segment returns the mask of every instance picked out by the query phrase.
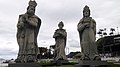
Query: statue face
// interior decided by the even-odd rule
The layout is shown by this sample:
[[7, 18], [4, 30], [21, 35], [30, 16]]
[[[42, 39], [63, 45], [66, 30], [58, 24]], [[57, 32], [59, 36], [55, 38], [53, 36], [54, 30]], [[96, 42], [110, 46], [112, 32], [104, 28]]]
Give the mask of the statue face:
[[63, 29], [63, 25], [60, 24], [59, 27], [59, 29]]
[[33, 7], [29, 7], [27, 11], [28, 14], [30, 15], [34, 15], [35, 12], [35, 8]]
[[90, 12], [88, 11], [83, 11], [83, 16], [85, 17], [89, 17], [90, 16]]

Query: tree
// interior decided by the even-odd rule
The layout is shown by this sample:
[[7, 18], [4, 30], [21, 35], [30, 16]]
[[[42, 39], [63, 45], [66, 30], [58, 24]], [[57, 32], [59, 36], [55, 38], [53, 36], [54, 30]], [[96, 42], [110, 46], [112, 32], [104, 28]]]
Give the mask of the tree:
[[103, 32], [104, 30], [103, 29], [99, 29], [99, 32], [96, 34], [99, 34], [100, 37], [103, 37]]
[[106, 36], [107, 35], [106, 30], [106, 28], [104, 28], [104, 30], [103, 35]]
[[110, 31], [109, 35], [113, 35], [115, 30], [116, 29], [112, 28], [110, 29], [111, 33]]

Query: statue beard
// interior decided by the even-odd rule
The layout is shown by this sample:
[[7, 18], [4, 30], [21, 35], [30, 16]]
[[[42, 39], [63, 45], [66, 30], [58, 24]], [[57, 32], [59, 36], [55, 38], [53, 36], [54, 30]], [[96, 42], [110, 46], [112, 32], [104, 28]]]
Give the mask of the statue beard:
[[35, 13], [36, 12], [32, 10], [28, 10], [27, 13], [28, 15], [33, 16]]

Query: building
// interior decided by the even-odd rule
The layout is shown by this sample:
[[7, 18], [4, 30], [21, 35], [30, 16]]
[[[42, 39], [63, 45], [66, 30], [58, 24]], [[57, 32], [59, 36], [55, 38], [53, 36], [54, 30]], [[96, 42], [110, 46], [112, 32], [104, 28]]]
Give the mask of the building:
[[102, 38], [98, 39], [96, 43], [97, 43], [98, 50], [99, 54], [105, 55], [113, 57], [117, 57], [120, 56], [120, 35], [113, 35], [111, 36], [106, 36]]

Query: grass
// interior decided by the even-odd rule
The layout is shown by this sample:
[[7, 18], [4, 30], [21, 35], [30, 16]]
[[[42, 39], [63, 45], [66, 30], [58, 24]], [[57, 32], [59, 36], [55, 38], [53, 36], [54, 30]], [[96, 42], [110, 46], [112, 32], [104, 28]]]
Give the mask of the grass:
[[120, 64], [117, 64], [109, 63], [108, 67], [120, 67]]
[[[120, 64], [117, 64], [109, 63], [108, 67], [120, 67]], [[71, 63], [67, 65], [57, 66], [60, 67], [74, 67], [74, 64], [76, 63]], [[45, 67], [58, 67], [56, 66], [42, 66]]]
[[[74, 65], [61, 65], [63, 66], [58, 66], [61, 67], [74, 67]], [[43, 66], [46, 67], [57, 67], [55, 66]]]
[[[53, 62], [52, 64], [50, 61], [44, 60], [43, 61], [39, 61], [40, 65], [42, 65], [44, 67], [56, 67], [56, 63]], [[63, 63], [62, 66], [58, 66], [61, 67], [74, 67], [75, 64], [79, 64], [76, 62], [70, 62], [68, 63]]]
[[[72, 62], [66, 65], [56, 66], [55, 65], [50, 65], [50, 62], [46, 61], [42, 61], [41, 64], [43, 64], [43, 66], [42, 67], [74, 67], [74, 66], [76, 63], [75, 62]], [[108, 67], [120, 67], [120, 64], [113, 64], [113, 63], [108, 63]], [[47, 66], [47, 65], [50, 65], [50, 66]], [[5, 66], [5, 67], [8, 67], [8, 66]], [[46, 65], [46, 64], [48, 64]]]

